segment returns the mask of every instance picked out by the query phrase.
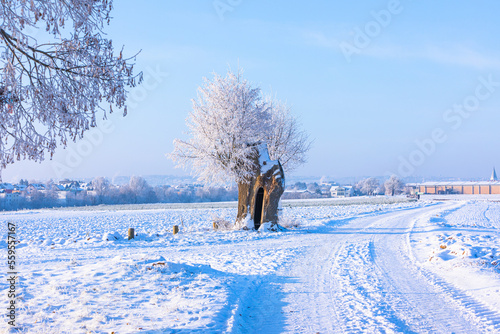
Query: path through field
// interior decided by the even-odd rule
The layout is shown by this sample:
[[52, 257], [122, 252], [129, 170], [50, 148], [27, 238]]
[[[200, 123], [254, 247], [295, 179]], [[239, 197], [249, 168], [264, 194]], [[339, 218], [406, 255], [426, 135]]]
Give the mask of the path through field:
[[[258, 294], [259, 298], [253, 299], [247, 313], [241, 316], [246, 320], [238, 324], [235, 332], [252, 332], [271, 333], [280, 331], [298, 333], [381, 333], [391, 332], [404, 333], [463, 333], [500, 332], [500, 315], [458, 288], [448, 283], [417, 264], [412, 253], [409, 237], [414, 233], [425, 233], [414, 226], [416, 222], [444, 210], [441, 206], [407, 210], [378, 215], [372, 215], [347, 221], [342, 225], [324, 226], [295, 241], [300, 245], [301, 255], [278, 273], [274, 282], [263, 282], [271, 285], [267, 294]], [[249, 321], [254, 315], [255, 322]], [[269, 291], [275, 289], [274, 294]]]

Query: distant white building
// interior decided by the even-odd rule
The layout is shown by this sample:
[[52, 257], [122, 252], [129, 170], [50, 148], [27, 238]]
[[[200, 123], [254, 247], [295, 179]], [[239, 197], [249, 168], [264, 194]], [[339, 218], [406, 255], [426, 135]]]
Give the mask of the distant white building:
[[14, 207], [18, 204], [20, 195], [19, 192], [10, 190], [6, 190], [2, 189], [0, 192], [0, 199], [2, 202], [2, 207], [9, 208]]
[[351, 186], [332, 186], [330, 189], [331, 196], [334, 197], [350, 197], [354, 195], [354, 188]]
[[32, 190], [30, 191], [36, 190], [41, 191], [46, 190], [46, 188], [44, 184], [38, 183], [35, 183], [31, 184], [26, 188], [28, 191]]
[[324, 185], [320, 185], [320, 190], [322, 195], [327, 196], [331, 194], [331, 189], [332, 185], [328, 185], [322, 184]]
[[23, 184], [17, 184], [13, 186], [16, 188], [14, 189], [19, 191], [22, 192], [26, 191], [27, 185]]

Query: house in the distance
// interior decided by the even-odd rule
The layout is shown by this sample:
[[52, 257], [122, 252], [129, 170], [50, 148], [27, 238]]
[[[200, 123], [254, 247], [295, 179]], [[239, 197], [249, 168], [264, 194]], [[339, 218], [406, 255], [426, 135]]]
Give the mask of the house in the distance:
[[9, 209], [16, 206], [19, 200], [19, 195], [20, 195], [19, 191], [15, 189], [15, 188], [12, 184], [8, 183], [1, 183], [0, 186], [0, 209], [5, 209], [3, 208]]
[[44, 184], [38, 183], [32, 183], [34, 184], [29, 184], [25, 189], [26, 193], [29, 194], [30, 194], [37, 191], [44, 191], [46, 190], [46, 186]]
[[25, 192], [28, 186], [27, 184], [16, 184], [14, 185], [15, 189], [16, 190], [20, 192]]
[[337, 198], [340, 197], [349, 197], [354, 196], [354, 188], [351, 186], [332, 186], [330, 189], [331, 197]]
[[319, 191], [320, 191], [322, 196], [326, 197], [330, 197], [331, 195], [331, 188], [334, 186], [338, 186], [338, 184], [330, 181], [331, 182], [321, 182], [319, 185]]
[[20, 193], [15, 191], [7, 191], [4, 190], [0, 191], [0, 198], [2, 201], [2, 207], [9, 209], [9, 208], [14, 207], [16, 206], [19, 201], [19, 199]]

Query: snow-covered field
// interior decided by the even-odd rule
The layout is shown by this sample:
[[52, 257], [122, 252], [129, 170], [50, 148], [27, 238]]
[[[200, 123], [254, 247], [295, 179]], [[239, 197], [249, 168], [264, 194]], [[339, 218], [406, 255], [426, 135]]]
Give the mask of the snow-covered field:
[[[237, 209], [230, 205], [214, 207], [143, 208], [139, 210], [120, 210], [112, 208], [10, 212], [0, 214], [1, 227], [0, 258], [5, 268], [7, 261], [7, 222], [15, 222], [17, 231], [17, 255], [19, 276], [16, 287], [18, 308], [16, 322], [20, 333], [217, 333], [221, 332], [250, 333], [317, 333], [358, 332], [477, 333], [500, 332], [500, 204], [497, 197], [484, 198], [470, 197], [446, 198], [442, 197], [415, 202], [345, 205], [321, 203], [292, 206], [283, 205], [282, 220], [288, 230], [282, 232], [214, 231], [211, 224], [214, 219], [233, 220]], [[9, 286], [4, 278], [0, 283], [2, 308], [7, 307]], [[126, 240], [128, 227], [133, 227], [138, 235], [132, 240]], [[8, 319], [2, 314], [2, 332], [9, 332]], [[180, 234], [172, 235], [173, 224], [180, 226]]]

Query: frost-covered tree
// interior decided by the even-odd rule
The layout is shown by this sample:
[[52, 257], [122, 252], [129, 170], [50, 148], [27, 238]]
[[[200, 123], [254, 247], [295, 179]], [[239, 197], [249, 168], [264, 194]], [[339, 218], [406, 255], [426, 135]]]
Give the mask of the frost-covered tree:
[[253, 144], [265, 139], [264, 133], [268, 133], [270, 129], [270, 117], [269, 108], [262, 99], [260, 88], [252, 88], [249, 83], [241, 78], [241, 73], [235, 74], [230, 72], [225, 78], [215, 74], [213, 81], [204, 78], [204, 85], [198, 89], [198, 99], [192, 100], [193, 110], [188, 116], [187, 123], [189, 130], [190, 139], [186, 141], [176, 139], [174, 143], [175, 147], [171, 157], [181, 165], [192, 164], [195, 172], [201, 180], [208, 184], [216, 184], [225, 183], [229, 179], [239, 182], [253, 175], [253, 162], [251, 158], [253, 151]]
[[385, 181], [384, 185], [385, 189], [385, 194], [388, 195], [395, 196], [393, 195], [397, 194], [401, 193], [404, 187], [404, 183], [395, 175], [392, 175], [389, 179]]
[[224, 184], [231, 181], [241, 184], [248, 183], [255, 173], [256, 169], [254, 156], [255, 144], [261, 142], [267, 142], [271, 160], [280, 160], [284, 170], [289, 171], [304, 161], [306, 153], [310, 146], [307, 134], [300, 128], [298, 123], [286, 105], [278, 101], [263, 98], [260, 88], [251, 86], [249, 82], [243, 79], [241, 71], [235, 74], [229, 70], [225, 78], [215, 74], [212, 80], [204, 79], [204, 85], [199, 88], [197, 100], [192, 100], [193, 108], [187, 119], [189, 140], [174, 140], [174, 152], [169, 156], [180, 166], [192, 165], [200, 180], [208, 184]]
[[280, 101], [267, 98], [267, 104], [270, 114], [270, 131], [266, 135], [265, 141], [268, 147], [270, 158], [274, 160], [279, 160], [286, 172], [292, 170], [299, 165], [305, 163], [305, 154], [310, 148], [310, 144], [307, 133], [303, 131], [288, 106]]
[[103, 203], [104, 199], [108, 195], [110, 187], [111, 186], [109, 180], [103, 177], [98, 177], [93, 179], [91, 183], [94, 190], [95, 191], [98, 198], [98, 203]]
[[304, 182], [296, 182], [292, 187], [292, 189], [297, 190], [306, 190], [307, 188], [307, 184]]
[[319, 184], [315, 182], [307, 184], [307, 190], [312, 193], [316, 193], [321, 194], [321, 190]]
[[359, 189], [362, 194], [371, 196], [375, 194], [380, 185], [378, 180], [374, 178], [367, 178], [358, 182], [356, 186]]
[[103, 27], [109, 23], [113, 0], [49, 0], [45, 1], [9, 0], [0, 0], [0, 170], [17, 160], [27, 159], [41, 162], [48, 153], [51, 158], [58, 144], [65, 148], [68, 141], [81, 138], [86, 130], [96, 125], [96, 114], [102, 111], [104, 118], [108, 109], [111, 113], [113, 106], [121, 108], [126, 115], [126, 86], [134, 86], [143, 76], [133, 76], [133, 65], [130, 58], [124, 58], [121, 51], [116, 55], [111, 40], [104, 38]]
[[132, 176], [129, 181], [128, 187], [130, 191], [132, 203], [143, 203], [156, 202], [157, 198], [155, 193], [152, 188], [143, 177], [136, 176]]

